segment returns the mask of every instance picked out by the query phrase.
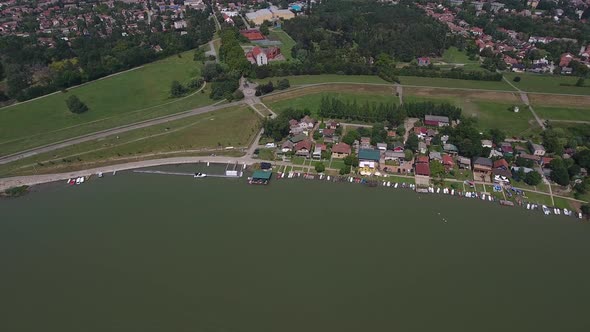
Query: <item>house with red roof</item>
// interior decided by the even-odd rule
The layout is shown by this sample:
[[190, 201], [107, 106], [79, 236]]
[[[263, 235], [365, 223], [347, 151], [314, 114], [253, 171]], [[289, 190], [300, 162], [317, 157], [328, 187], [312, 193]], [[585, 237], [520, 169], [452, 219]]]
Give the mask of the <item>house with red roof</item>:
[[427, 163], [417, 163], [415, 166], [415, 173], [416, 175], [425, 176], [430, 176], [430, 171], [429, 164]]
[[450, 155], [446, 154], [442, 156], [442, 163], [446, 170], [448, 171], [453, 168], [454, 168], [454, 163], [453, 159]]
[[296, 144], [294, 148], [295, 152], [296, 155], [301, 156], [309, 157], [309, 155], [311, 151], [312, 146], [312, 142], [308, 139], [304, 139]]
[[342, 159], [346, 157], [351, 154], [351, 146], [345, 143], [336, 143], [332, 148], [332, 158]]

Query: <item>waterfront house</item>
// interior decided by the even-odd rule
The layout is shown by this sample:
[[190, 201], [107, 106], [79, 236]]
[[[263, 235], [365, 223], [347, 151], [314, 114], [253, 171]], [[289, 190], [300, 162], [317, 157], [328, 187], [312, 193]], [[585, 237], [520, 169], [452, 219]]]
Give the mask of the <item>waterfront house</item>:
[[496, 176], [503, 176], [507, 178], [511, 178], [512, 176], [512, 171], [511, 173], [510, 167], [508, 163], [505, 159], [500, 159], [493, 162], [493, 174]]
[[290, 140], [286, 140], [281, 146], [281, 151], [284, 153], [288, 152], [293, 150], [294, 146], [294, 143]]
[[459, 168], [464, 169], [470, 170], [471, 168], [471, 161], [469, 158], [465, 157], [458, 156], [457, 159], [457, 163], [458, 161]]
[[371, 138], [369, 137], [361, 137], [360, 144], [360, 148], [363, 149], [370, 149], [372, 147], [371, 144]]
[[397, 141], [392, 143], [392, 150], [396, 152], [403, 152], [404, 150], [404, 146], [402, 142]]
[[481, 144], [483, 148], [490, 148], [490, 150], [493, 146], [493, 142], [490, 140], [481, 140]]
[[387, 144], [385, 143], [377, 143], [377, 149], [381, 151], [386, 151], [387, 149]]
[[429, 177], [430, 175], [429, 161], [427, 156], [418, 156], [416, 159], [415, 166], [414, 164], [415, 170], [414, 169], [415, 175], [421, 176], [425, 176]]
[[350, 155], [351, 153], [351, 149], [350, 145], [341, 142], [336, 144], [332, 147], [332, 158], [338, 159], [342, 159]]
[[424, 119], [424, 124], [428, 126], [432, 126], [439, 127], [448, 126], [450, 122], [448, 117], [444, 116], [426, 115]]
[[359, 170], [361, 175], [369, 175], [373, 174], [379, 165], [380, 157], [380, 151], [375, 149], [359, 149], [358, 157], [359, 159]]
[[312, 157], [314, 159], [321, 159], [322, 157], [322, 152], [326, 151], [327, 148], [325, 144], [316, 144]]
[[299, 134], [290, 138], [290, 141], [295, 144], [296, 144], [308, 138], [307, 137], [307, 136], [303, 134]]
[[404, 162], [405, 160], [405, 153], [403, 152], [396, 152], [391, 150], [387, 150], [384, 154], [384, 160], [387, 161], [392, 161], [397, 162], [400, 164]]
[[445, 168], [445, 169], [447, 172], [454, 168], [454, 163], [453, 159], [450, 155], [446, 154], [442, 156], [442, 163]]
[[478, 157], [473, 159], [473, 166], [474, 180], [486, 182], [491, 182], [491, 177], [492, 173], [493, 163], [491, 159], [482, 157]]
[[294, 148], [295, 152], [296, 155], [300, 156], [309, 157], [311, 150], [312, 146], [312, 142], [308, 139], [304, 139], [296, 144]]

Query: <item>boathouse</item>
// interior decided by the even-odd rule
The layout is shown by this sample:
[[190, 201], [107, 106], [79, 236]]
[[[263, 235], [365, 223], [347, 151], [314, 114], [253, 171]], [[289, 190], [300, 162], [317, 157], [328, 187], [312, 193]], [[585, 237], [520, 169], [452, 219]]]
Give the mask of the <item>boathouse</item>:
[[252, 178], [250, 181], [250, 184], [267, 184], [270, 180], [272, 173], [273, 172], [267, 171], [262, 171], [258, 170], [253, 173]]

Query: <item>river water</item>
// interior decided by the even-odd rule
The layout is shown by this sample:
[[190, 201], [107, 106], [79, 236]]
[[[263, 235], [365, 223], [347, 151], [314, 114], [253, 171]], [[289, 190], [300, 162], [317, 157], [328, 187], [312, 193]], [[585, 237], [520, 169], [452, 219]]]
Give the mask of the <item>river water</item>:
[[484, 202], [437, 195], [420, 195], [405, 190], [297, 180], [273, 180], [269, 186], [248, 186], [243, 179], [193, 179], [189, 177], [131, 173], [127, 172], [71, 187], [61, 183], [46, 186], [19, 199], [0, 200], [0, 331], [272, 331], [590, 331], [590, 263], [590, 225], [573, 218], [550, 216]]

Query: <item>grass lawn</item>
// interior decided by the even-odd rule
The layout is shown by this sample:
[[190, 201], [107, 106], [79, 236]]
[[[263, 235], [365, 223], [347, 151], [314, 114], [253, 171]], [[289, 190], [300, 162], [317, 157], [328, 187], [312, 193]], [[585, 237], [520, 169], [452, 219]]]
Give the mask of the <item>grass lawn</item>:
[[[466, 52], [460, 50], [455, 47], [451, 47], [445, 51], [441, 59], [434, 59], [436, 60], [440, 60], [451, 66], [449, 67], [459, 67], [465, 70], [480, 71], [484, 71], [485, 69], [481, 67], [478, 60], [470, 60]], [[438, 66], [441, 67], [447, 67], [445, 66]]]
[[464, 116], [477, 118], [477, 126], [482, 130], [486, 130], [494, 128], [502, 129], [507, 135], [514, 136], [519, 136], [526, 137], [535, 133], [540, 129], [529, 110], [523, 105], [519, 105], [521, 112], [515, 113], [508, 109], [514, 104], [509, 104], [481, 101], [472, 101], [473, 107], [464, 107], [463, 112]]
[[[272, 110], [278, 114], [288, 108], [303, 109], [310, 109], [312, 116], [316, 116], [321, 102], [322, 97], [334, 97], [344, 101], [356, 101], [359, 106], [363, 106], [366, 102], [373, 103], [399, 103], [399, 99], [397, 96], [390, 94], [378, 94], [346, 92], [339, 93], [337, 92], [322, 92], [318, 93], [311, 93], [306, 95], [288, 99], [283, 99], [265, 103]], [[284, 98], [288, 98], [290, 97], [287, 93]]]
[[590, 104], [588, 108], [585, 109], [581, 108], [571, 108], [557, 107], [535, 106], [534, 107], [535, 112], [542, 118], [548, 120], [557, 120], [580, 121], [590, 121]]
[[367, 75], [346, 75], [326, 74], [321, 75], [304, 75], [296, 76], [274, 77], [264, 79], [256, 80], [254, 81], [259, 82], [266, 83], [269, 79], [273, 81], [279, 80], [284, 78], [288, 79], [291, 85], [299, 85], [321, 83], [341, 82], [348, 83], [361, 83], [382, 84], [391, 85], [391, 83], [383, 80], [377, 76]]
[[[521, 73], [507, 73], [503, 75], [513, 84], [520, 89], [529, 92], [554, 93], [563, 94], [567, 94], [590, 95], [590, 83], [587, 82], [585, 87], [578, 87], [574, 86], [578, 79], [578, 77], [543, 74]], [[520, 82], [514, 82], [513, 79], [516, 76], [522, 77]], [[563, 86], [560, 84], [569, 84], [572, 86]]]
[[[208, 97], [208, 92], [195, 94], [184, 98], [173, 99], [169, 97], [170, 84], [174, 79], [184, 83], [200, 75], [200, 63], [193, 61], [193, 51], [186, 51], [180, 57], [174, 56], [149, 64], [137, 69], [87, 84], [78, 88], [71, 89], [66, 93], [58, 93], [32, 101], [0, 109], [0, 155], [5, 155], [10, 153], [117, 126], [189, 109], [213, 103]], [[66, 108], [65, 100], [71, 95], [77, 95], [89, 108], [89, 112], [77, 115], [72, 113]]]
[[58, 150], [23, 159], [16, 162], [0, 166], [0, 176], [38, 172], [48, 173], [74, 169], [86, 168], [105, 163], [119, 163], [149, 156], [153, 158], [165, 156], [166, 153], [191, 152], [207, 149], [230, 151], [223, 149], [233, 146], [235, 149], [248, 146], [252, 138], [257, 134], [260, 123], [260, 117], [252, 110], [244, 106], [231, 108], [174, 121], [168, 123], [135, 130], [98, 140], [82, 143]]
[[524, 201], [541, 205], [553, 206], [551, 199], [552, 198], [548, 195], [532, 192], [525, 191], [526, 198], [524, 198]]
[[275, 160], [275, 156], [274, 149], [260, 149], [259, 152], [259, 159], [264, 160], [272, 161]]
[[427, 97], [404, 94], [403, 95], [403, 99], [404, 103], [415, 103], [430, 102], [438, 104], [448, 103], [450, 104], [459, 106], [457, 101], [455, 98], [433, 97]]
[[401, 85], [425, 86], [434, 87], [449, 88], [472, 89], [497, 90], [512, 91], [515, 90], [504, 81], [488, 81], [466, 80], [442, 78], [415, 77], [411, 76], [401, 76], [399, 77]]
[[329, 162], [326, 166], [328, 167], [329, 164], [329, 168], [338, 169], [338, 170], [344, 167], [345, 165], [344, 160], [342, 159], [332, 159], [331, 161], [331, 165]]
[[291, 60], [292, 58], [291, 50], [296, 43], [285, 31], [279, 29], [275, 29], [270, 32], [270, 39], [275, 40], [279, 40], [281, 43], [281, 47], [280, 45], [281, 52], [287, 61]]

